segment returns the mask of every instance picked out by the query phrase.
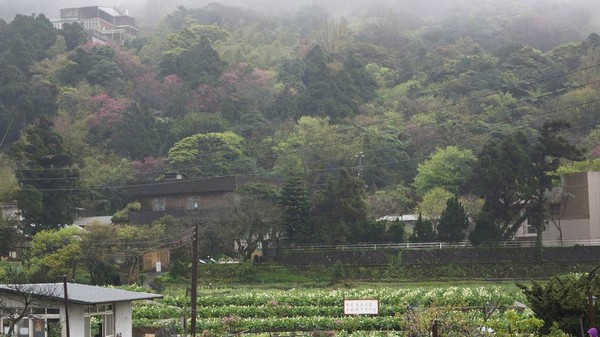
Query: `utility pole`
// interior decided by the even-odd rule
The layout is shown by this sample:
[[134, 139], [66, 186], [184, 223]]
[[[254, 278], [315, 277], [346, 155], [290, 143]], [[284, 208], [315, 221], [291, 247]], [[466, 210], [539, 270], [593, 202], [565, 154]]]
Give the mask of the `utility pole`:
[[67, 277], [65, 274], [63, 277], [63, 282], [64, 302], [65, 313], [65, 317], [66, 337], [70, 337], [70, 333], [69, 314], [68, 302], [67, 281]]
[[192, 267], [191, 304], [191, 331], [192, 337], [196, 337], [196, 330], [197, 308], [197, 282], [198, 284], [197, 274], [199, 254], [199, 244], [198, 240], [199, 234], [199, 225], [200, 224], [196, 223], [194, 229], [192, 241], [193, 247]]
[[357, 177], [359, 180], [362, 172], [362, 158], [364, 158], [364, 155], [362, 151], [357, 155], [354, 156], [357, 158], [358, 158], [358, 166]]

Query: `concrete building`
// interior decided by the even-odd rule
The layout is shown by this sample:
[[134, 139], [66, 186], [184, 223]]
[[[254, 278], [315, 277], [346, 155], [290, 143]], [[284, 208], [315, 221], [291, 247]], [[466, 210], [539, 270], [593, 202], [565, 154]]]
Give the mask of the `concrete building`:
[[47, 337], [49, 328], [55, 327], [61, 330], [61, 336], [66, 337], [66, 312], [68, 307], [68, 319], [70, 336], [85, 337], [92, 337], [92, 329], [97, 330], [101, 337], [132, 337], [132, 301], [139, 300], [149, 300], [162, 297], [161, 295], [137, 292], [72, 283], [67, 283], [67, 300], [68, 306], [65, 306], [64, 283], [0, 285], [0, 326], [3, 334], [7, 334], [10, 324], [8, 317], [21, 313], [25, 315], [16, 325], [16, 337]]
[[60, 10], [60, 19], [53, 19], [51, 21], [56, 29], [62, 29], [63, 25], [67, 23], [78, 23], [87, 33], [91, 42], [97, 42], [101, 43], [114, 42], [120, 44], [138, 34], [139, 30], [135, 23], [135, 19], [129, 15], [127, 10], [121, 11], [111, 7], [95, 6], [87, 6], [89, 7], [71, 8], [65, 8]]
[[550, 208], [550, 214], [547, 220], [547, 228], [544, 234], [544, 240], [560, 240], [562, 231], [562, 240], [596, 240], [600, 239], [600, 172], [581, 172], [577, 173], [566, 174], [561, 177], [562, 181], [561, 188], [554, 197], [554, 202]]

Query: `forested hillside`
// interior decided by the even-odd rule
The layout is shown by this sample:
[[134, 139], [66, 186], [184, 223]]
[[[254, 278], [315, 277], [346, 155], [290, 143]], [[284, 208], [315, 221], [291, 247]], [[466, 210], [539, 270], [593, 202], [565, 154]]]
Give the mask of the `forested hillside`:
[[282, 178], [283, 183], [278, 199], [284, 214], [283, 229], [289, 239], [300, 242], [402, 241], [405, 233], [377, 227], [372, 220], [384, 215], [419, 213], [433, 221], [420, 220], [411, 240], [464, 240], [470, 228], [473, 243], [512, 237], [522, 217], [543, 220], [546, 193], [554, 184], [551, 173], [600, 168], [600, 36], [594, 31], [600, 25], [593, 11], [580, 5], [523, 4], [511, 7], [493, 1], [460, 7], [448, 16], [427, 16], [381, 5], [358, 8], [340, 17], [316, 5], [305, 5], [291, 15], [268, 14], [214, 3], [200, 8], [180, 7], [122, 46], [89, 43], [77, 23], [56, 31], [44, 15], [18, 15], [8, 22], [0, 21], [0, 202], [17, 202], [28, 222], [40, 228], [55, 228], [73, 221], [73, 209], [84, 209], [96, 215], [112, 215], [126, 206], [123, 187], [138, 180], [158, 180], [166, 171], [179, 171], [192, 178], [245, 174]]

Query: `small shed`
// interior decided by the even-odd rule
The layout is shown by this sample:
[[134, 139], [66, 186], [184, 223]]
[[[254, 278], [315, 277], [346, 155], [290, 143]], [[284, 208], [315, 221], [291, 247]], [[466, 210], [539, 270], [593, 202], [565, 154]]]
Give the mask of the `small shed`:
[[43, 283], [39, 284], [8, 284], [0, 285], [0, 321], [1, 333], [7, 333], [11, 323], [10, 316], [22, 314], [23, 318], [15, 325], [14, 335], [20, 337], [50, 337], [53, 330], [59, 330], [62, 337], [67, 337], [67, 307], [70, 337], [94, 337], [91, 332], [95, 330], [95, 336], [108, 337], [132, 337], [132, 301], [141, 300], [150, 300], [163, 297], [161, 295], [73, 283], [67, 283], [67, 290], [66, 307], [64, 291], [65, 287], [63, 283]]

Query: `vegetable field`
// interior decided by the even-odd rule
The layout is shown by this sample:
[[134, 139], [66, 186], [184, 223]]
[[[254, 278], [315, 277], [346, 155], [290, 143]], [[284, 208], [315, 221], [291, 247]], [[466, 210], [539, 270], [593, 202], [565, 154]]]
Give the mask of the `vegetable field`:
[[[434, 322], [443, 336], [457, 336], [480, 335], [493, 331], [496, 336], [524, 336], [534, 334], [543, 323], [528, 310], [514, 304], [525, 300], [521, 293], [496, 286], [474, 287], [463, 287], [394, 289], [339, 290], [327, 291], [301, 290], [231, 293], [224, 291], [215, 291], [199, 296], [197, 312], [197, 329], [201, 336], [221, 336], [230, 334], [259, 335], [269, 336], [274, 333], [281, 335], [290, 334], [312, 336], [428, 336]], [[134, 306], [134, 327], [147, 327], [178, 326], [182, 316], [189, 320], [190, 299], [183, 296], [166, 296], [160, 301]], [[343, 309], [344, 299], [371, 299], [379, 301], [379, 315], [345, 315]]]

